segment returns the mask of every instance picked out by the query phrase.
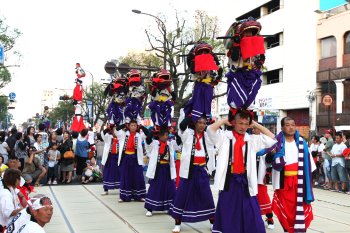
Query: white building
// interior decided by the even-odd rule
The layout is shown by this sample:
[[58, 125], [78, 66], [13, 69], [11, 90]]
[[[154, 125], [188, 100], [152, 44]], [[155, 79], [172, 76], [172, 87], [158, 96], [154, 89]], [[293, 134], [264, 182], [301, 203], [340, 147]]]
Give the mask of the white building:
[[[251, 16], [258, 20], [262, 26], [261, 35], [270, 35], [265, 40], [266, 53], [265, 70], [262, 76], [263, 83], [256, 98], [256, 103], [258, 120], [268, 127], [274, 132], [280, 132], [280, 120], [287, 115], [295, 119], [300, 131], [304, 136], [308, 137], [309, 133], [310, 123], [309, 115], [312, 115], [311, 130], [315, 130], [316, 108], [315, 104], [310, 104], [307, 97], [310, 91], [316, 90], [316, 58], [317, 54], [316, 45], [316, 28], [318, 16], [315, 10], [319, 9], [319, 0], [300, 1], [296, 0], [276, 0], [244, 1], [240, 0], [234, 2], [236, 6], [245, 6], [243, 7], [238, 7], [237, 12], [232, 18], [237, 20], [245, 19]], [[224, 104], [222, 100], [218, 100], [219, 110]]]

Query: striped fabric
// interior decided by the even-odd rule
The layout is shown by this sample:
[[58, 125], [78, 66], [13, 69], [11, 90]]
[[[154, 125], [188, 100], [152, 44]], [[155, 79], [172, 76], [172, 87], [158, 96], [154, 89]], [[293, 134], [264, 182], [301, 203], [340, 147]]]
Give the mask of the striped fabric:
[[299, 154], [298, 159], [298, 182], [297, 197], [296, 214], [296, 218], [294, 228], [294, 232], [306, 232], [305, 221], [304, 210], [303, 206], [304, 190], [304, 141], [302, 137], [299, 137], [299, 141], [298, 150]]

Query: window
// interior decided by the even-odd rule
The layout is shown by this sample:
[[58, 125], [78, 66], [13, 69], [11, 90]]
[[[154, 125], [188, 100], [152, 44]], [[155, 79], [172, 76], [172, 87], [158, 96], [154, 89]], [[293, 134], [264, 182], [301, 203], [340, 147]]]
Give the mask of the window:
[[346, 33], [344, 39], [344, 43], [345, 41], [344, 46], [344, 54], [350, 54], [350, 31]]
[[282, 79], [283, 69], [278, 69], [274, 70], [268, 71], [263, 74], [263, 83], [266, 85], [282, 82]]
[[265, 39], [266, 43], [266, 48], [268, 49], [278, 46], [282, 45], [283, 32], [279, 33], [278, 33], [274, 35], [266, 37]]
[[321, 39], [321, 58], [327, 58], [336, 56], [336, 40], [334, 36], [330, 37], [329, 37]]

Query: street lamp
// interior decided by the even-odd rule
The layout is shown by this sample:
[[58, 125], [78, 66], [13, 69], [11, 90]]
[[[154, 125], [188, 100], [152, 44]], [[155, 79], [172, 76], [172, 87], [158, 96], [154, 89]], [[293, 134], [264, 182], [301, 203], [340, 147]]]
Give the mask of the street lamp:
[[[83, 70], [91, 75], [92, 80], [91, 87], [91, 91], [92, 99], [94, 98], [94, 94], [93, 92], [94, 88], [93, 90], [94, 77], [92, 73], [90, 71], [83, 69]], [[93, 128], [94, 122], [94, 107], [93, 100], [91, 100], [91, 104], [92, 120], [91, 125]]]
[[141, 12], [140, 10], [134, 9], [133, 8], [132, 12], [138, 14], [142, 14], [150, 16], [154, 18], [159, 22], [162, 24], [163, 36], [163, 54], [164, 52], [163, 61], [163, 68], [166, 69], [166, 27], [164, 22], [159, 18], [158, 17], [148, 13]]

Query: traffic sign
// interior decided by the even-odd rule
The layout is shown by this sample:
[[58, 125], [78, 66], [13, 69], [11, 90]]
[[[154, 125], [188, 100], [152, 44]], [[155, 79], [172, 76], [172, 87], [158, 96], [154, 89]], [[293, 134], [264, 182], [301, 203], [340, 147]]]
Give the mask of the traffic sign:
[[332, 96], [331, 96], [327, 94], [328, 95], [324, 95], [322, 101], [325, 106], [330, 106], [331, 105], [333, 101]]
[[17, 95], [13, 92], [12, 91], [9, 95], [9, 99], [11, 100], [15, 100], [16, 96]]
[[0, 42], [0, 64], [4, 64], [4, 47]]

